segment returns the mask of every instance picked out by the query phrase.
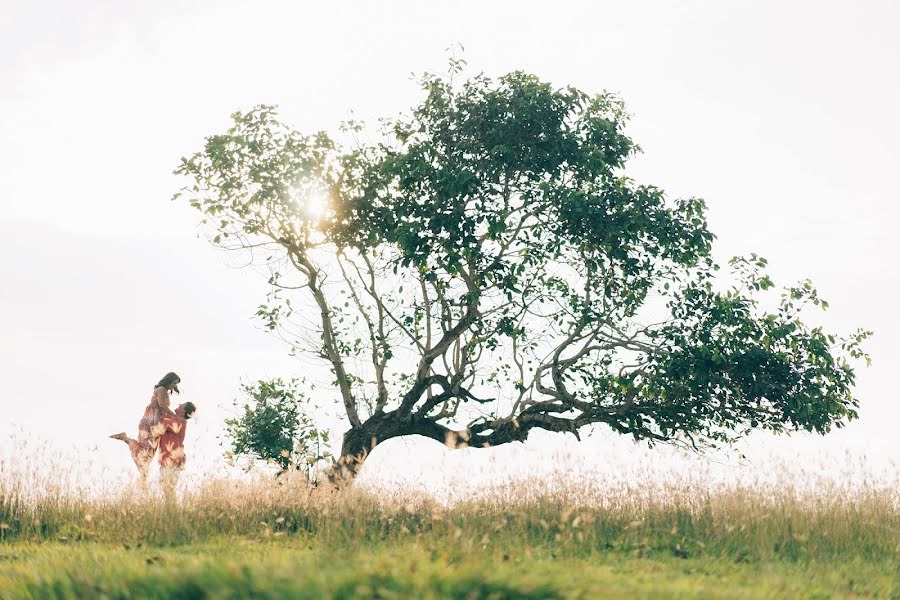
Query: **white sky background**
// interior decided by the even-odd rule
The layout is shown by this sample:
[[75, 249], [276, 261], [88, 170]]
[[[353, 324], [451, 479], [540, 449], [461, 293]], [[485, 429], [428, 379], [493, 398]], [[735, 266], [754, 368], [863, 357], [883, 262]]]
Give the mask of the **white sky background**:
[[[226, 129], [230, 113], [259, 103], [278, 104], [285, 120], [302, 131], [334, 130], [351, 112], [370, 123], [410, 107], [420, 97], [409, 73], [446, 69], [446, 47], [462, 42], [470, 72], [502, 73], [522, 68], [556, 84], [620, 92], [634, 116], [629, 132], [645, 151], [627, 170], [636, 180], [661, 186], [671, 195], [705, 197], [719, 258], [756, 251], [769, 259], [776, 282], [787, 283], [809, 276], [832, 306], [820, 321], [839, 333], [866, 326], [877, 333], [867, 346], [875, 363], [857, 374], [862, 418], [830, 437], [759, 438], [747, 446], [751, 457], [767, 452], [813, 457], [846, 449], [874, 460], [900, 458], [896, 426], [900, 411], [894, 378], [899, 360], [897, 252], [900, 77], [900, 5], [890, 2], [173, 2], [39, 2], [0, 0], [0, 382], [0, 434], [48, 440], [57, 447], [89, 448], [92, 468], [120, 469], [128, 465], [125, 448], [103, 438], [111, 432], [134, 429], [155, 382], [169, 369], [183, 375], [183, 399], [195, 401], [202, 413], [188, 432], [194, 467], [219, 465], [216, 435], [241, 378], [301, 375], [302, 367], [251, 318], [266, 289], [260, 276], [226, 267], [226, 259], [197, 236], [198, 213], [168, 199], [181, 184], [171, 173], [180, 157], [200, 149], [204, 137]], [[454, 453], [429, 442], [391, 442], [369, 460], [367, 476], [416, 480], [424, 473], [504, 462], [527, 471], [563, 452], [579, 461], [609, 463], [613, 453], [640, 452], [606, 431], [581, 444], [540, 435], [523, 447]], [[8, 442], [0, 457], [12, 460]]]

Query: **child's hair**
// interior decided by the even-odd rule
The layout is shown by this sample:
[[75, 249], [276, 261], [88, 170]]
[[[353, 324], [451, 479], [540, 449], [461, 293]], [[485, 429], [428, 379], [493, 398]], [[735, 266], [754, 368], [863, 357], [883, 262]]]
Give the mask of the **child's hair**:
[[195, 405], [191, 402], [186, 402], [184, 405], [184, 416], [185, 420], [190, 419], [192, 414], [196, 411]]

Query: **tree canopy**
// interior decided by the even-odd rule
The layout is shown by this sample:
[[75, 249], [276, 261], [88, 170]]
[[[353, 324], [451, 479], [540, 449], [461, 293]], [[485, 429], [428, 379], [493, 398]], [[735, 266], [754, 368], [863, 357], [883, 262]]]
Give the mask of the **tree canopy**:
[[256, 314], [296, 350], [328, 365], [349, 423], [341, 463], [353, 475], [375, 443], [401, 435], [423, 435], [452, 445], [485, 447], [525, 439], [534, 428], [574, 434], [595, 423], [646, 441], [683, 443], [695, 448], [731, 442], [754, 429], [828, 431], [856, 417], [853, 359], [866, 358], [860, 347], [868, 331], [839, 336], [805, 324], [800, 315], [805, 306], [827, 307], [809, 281], [777, 290], [759, 256], [732, 259], [725, 274], [712, 258], [705, 202], [698, 198], [668, 198], [660, 188], [635, 182], [624, 173], [625, 164], [640, 148], [624, 133], [628, 114], [617, 96], [551, 85], [530, 74], [514, 72], [495, 79], [479, 75], [461, 82], [451, 76], [423, 75], [421, 103], [372, 132], [349, 122], [337, 138], [322, 132], [304, 136], [279, 120], [274, 107], [262, 106], [234, 114], [231, 129], [208, 138], [202, 151], [183, 159], [178, 172], [192, 181], [181, 193], [202, 213], [213, 244], [246, 253], [249, 263], [265, 268], [273, 290]]

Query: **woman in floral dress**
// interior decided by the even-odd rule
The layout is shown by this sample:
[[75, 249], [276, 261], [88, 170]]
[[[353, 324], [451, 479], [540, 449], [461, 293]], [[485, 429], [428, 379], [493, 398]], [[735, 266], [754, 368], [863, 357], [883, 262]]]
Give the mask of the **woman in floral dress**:
[[178, 386], [181, 380], [177, 373], [171, 372], [165, 375], [155, 387], [150, 401], [139, 424], [138, 439], [132, 439], [124, 433], [115, 434], [110, 437], [127, 443], [131, 452], [132, 457], [143, 480], [147, 478], [149, 467], [158, 448], [160, 439], [165, 432], [164, 417], [172, 418], [176, 415], [170, 408], [170, 392], [180, 393]]

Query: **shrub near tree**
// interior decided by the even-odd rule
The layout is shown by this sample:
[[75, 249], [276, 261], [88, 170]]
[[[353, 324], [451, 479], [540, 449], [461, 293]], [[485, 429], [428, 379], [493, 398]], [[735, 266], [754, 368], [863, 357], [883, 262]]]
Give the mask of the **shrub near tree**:
[[280, 474], [292, 469], [305, 471], [309, 475], [318, 462], [326, 458], [325, 453], [328, 447], [328, 433], [319, 429], [309, 410], [311, 405], [297, 379], [286, 382], [280, 378], [242, 386], [245, 400], [234, 402], [235, 416], [226, 420], [226, 443], [230, 454], [277, 465]]
[[598, 423], [648, 443], [676, 443], [698, 448], [732, 442], [753, 430], [826, 432], [856, 417], [853, 359], [866, 358], [859, 346], [869, 332], [839, 336], [805, 324], [800, 313], [805, 306], [827, 307], [809, 281], [777, 290], [758, 256], [730, 260], [730, 283], [722, 283], [710, 252], [714, 236], [707, 228], [705, 203], [699, 198], [668, 199], [659, 188], [634, 182], [624, 174], [625, 161], [639, 150], [624, 132], [626, 112], [616, 96], [556, 87], [519, 71], [494, 79], [480, 75], [461, 82], [456, 62], [449, 76], [423, 76], [423, 101], [366, 138], [359, 124], [343, 128], [344, 146], [325, 133], [303, 135], [280, 122], [274, 109], [264, 105], [236, 115], [229, 131], [208, 138], [203, 150], [183, 160], [177, 172], [192, 181], [180, 194], [203, 214], [213, 244], [245, 253], [254, 264], [268, 269], [272, 291], [257, 315], [297, 350], [328, 366], [348, 423], [337, 465], [343, 476], [354, 477], [375, 444], [401, 436], [422, 435], [453, 447], [487, 447], [526, 439], [535, 428], [577, 435]]

